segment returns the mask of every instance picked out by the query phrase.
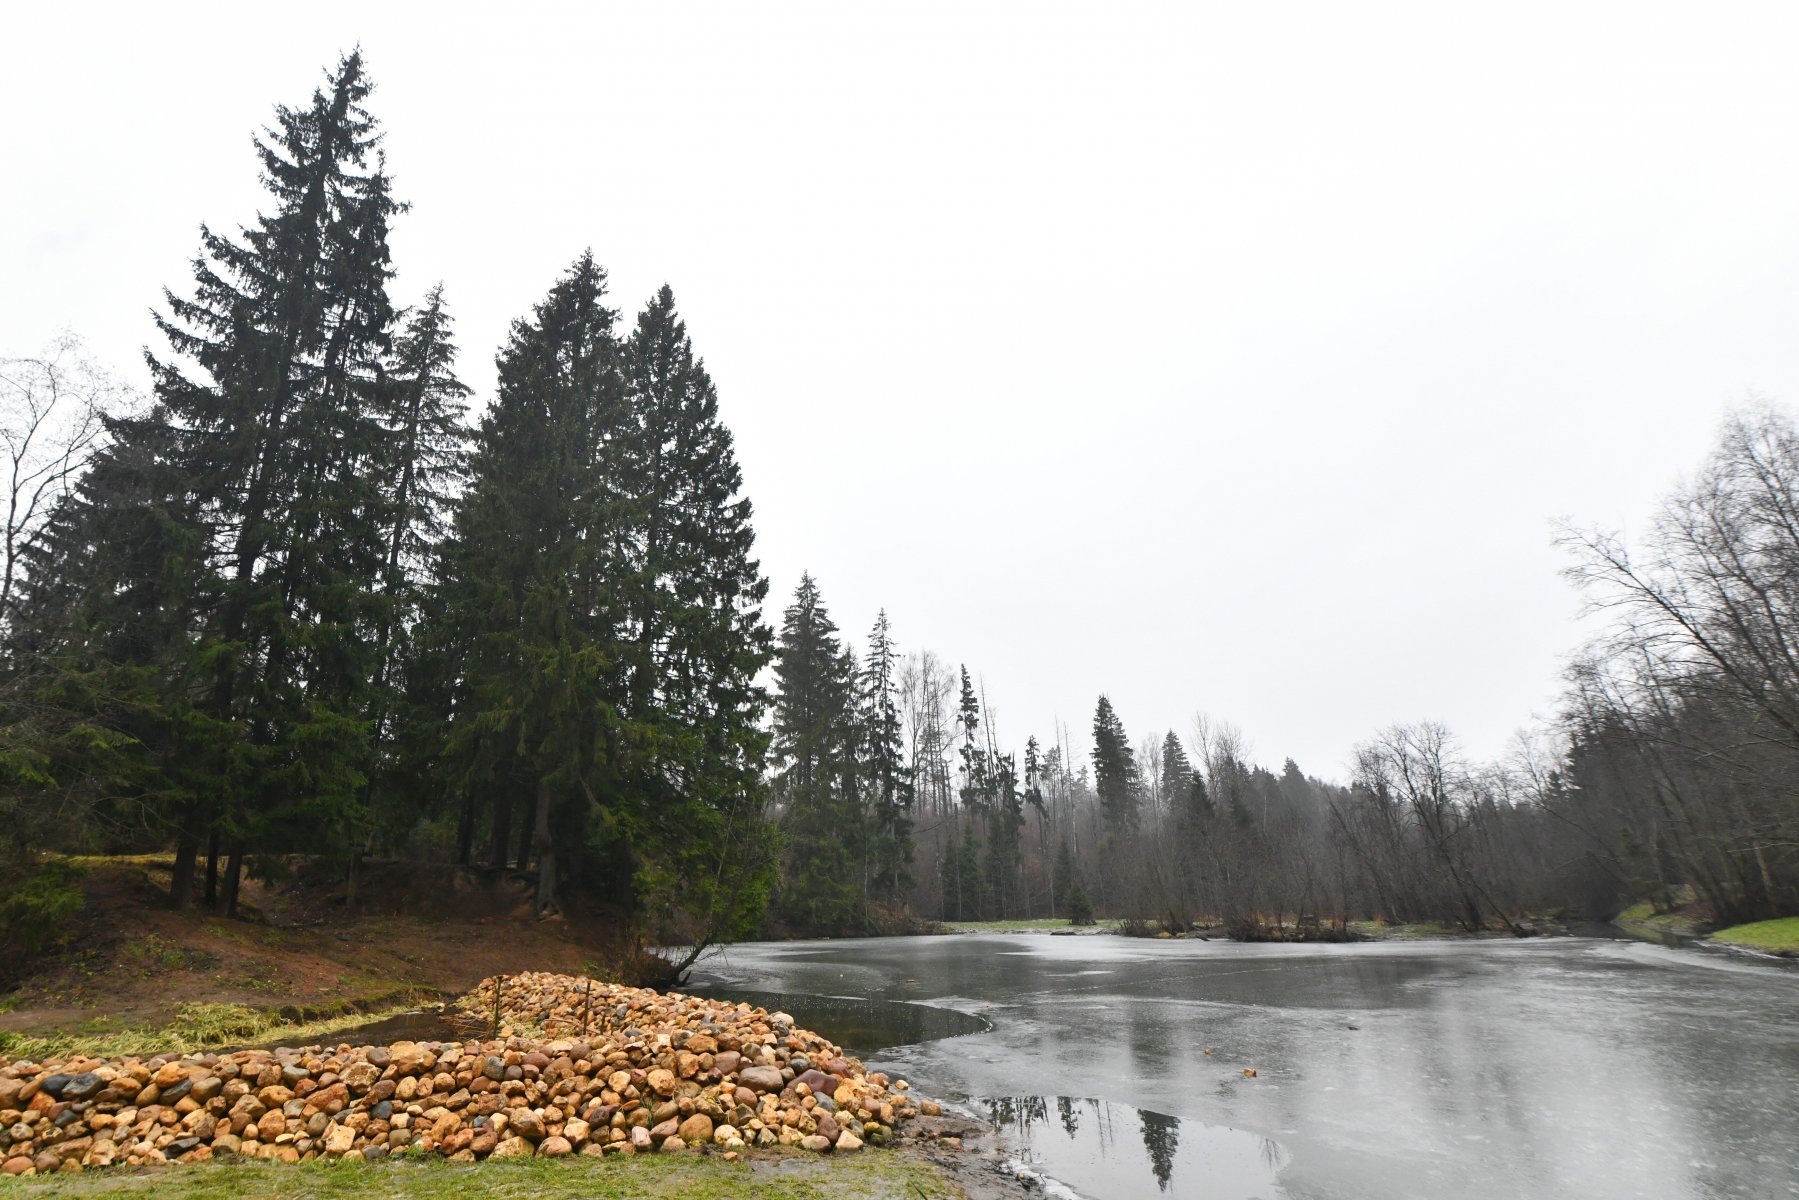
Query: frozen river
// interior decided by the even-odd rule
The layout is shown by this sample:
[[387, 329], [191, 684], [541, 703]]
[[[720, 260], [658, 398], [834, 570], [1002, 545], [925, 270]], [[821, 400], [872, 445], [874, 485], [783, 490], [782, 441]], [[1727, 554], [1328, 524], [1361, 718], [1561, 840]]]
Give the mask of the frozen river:
[[[1443, 1198], [1628, 1198], [1799, 1197], [1799, 970], [1721, 953], [1594, 938], [1487, 941], [1402, 941], [1324, 947], [990, 934], [740, 945], [694, 969], [694, 992], [781, 992], [804, 1024], [804, 996], [838, 997], [811, 1018], [878, 1064], [1004, 1125], [1019, 1157], [1094, 1200], [1142, 1197]], [[918, 1014], [920, 1003], [965, 1015]]]

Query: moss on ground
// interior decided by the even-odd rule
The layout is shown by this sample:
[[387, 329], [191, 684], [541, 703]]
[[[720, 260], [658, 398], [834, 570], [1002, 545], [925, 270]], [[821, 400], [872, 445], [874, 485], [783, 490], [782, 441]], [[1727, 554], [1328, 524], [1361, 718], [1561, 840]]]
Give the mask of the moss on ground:
[[1747, 947], [1778, 954], [1799, 955], [1799, 916], [1794, 916], [1739, 925], [1718, 931], [1711, 936], [1711, 940], [1731, 945]]
[[383, 1164], [223, 1162], [155, 1168], [98, 1170], [0, 1182], [0, 1197], [69, 1198], [96, 1196], [153, 1196], [163, 1200], [372, 1200], [376, 1197], [427, 1200], [478, 1192], [486, 1200], [625, 1200], [723, 1200], [740, 1197], [776, 1200], [959, 1200], [965, 1193], [929, 1162], [897, 1152], [867, 1152], [833, 1159], [782, 1157], [726, 1162], [719, 1156], [693, 1154], [547, 1160], [508, 1160], [459, 1165], [440, 1160], [398, 1161]]
[[183, 1054], [246, 1044], [282, 1042], [296, 1046], [320, 1041], [333, 1033], [398, 1016], [416, 1009], [416, 1000], [407, 996], [406, 1002], [367, 1012], [348, 1012], [325, 1019], [296, 1023], [284, 1021], [277, 1012], [227, 1004], [183, 1004], [172, 1022], [163, 1027], [113, 1027], [109, 1020], [100, 1017], [70, 1031], [37, 1035], [0, 1032], [0, 1054], [16, 1061], [62, 1059], [76, 1054], [106, 1058], [174, 1052]]
[[1646, 932], [1657, 935], [1697, 936], [1700, 922], [1697, 918], [1681, 911], [1658, 912], [1650, 902], [1644, 901], [1626, 908], [1613, 919], [1613, 924], [1628, 931]]

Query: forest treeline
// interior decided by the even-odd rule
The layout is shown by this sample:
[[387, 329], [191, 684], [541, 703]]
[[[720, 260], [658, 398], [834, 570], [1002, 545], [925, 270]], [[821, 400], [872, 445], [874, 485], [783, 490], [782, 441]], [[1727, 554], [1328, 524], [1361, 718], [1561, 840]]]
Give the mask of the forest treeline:
[[[1260, 764], [1231, 724], [1201, 715], [1187, 731], [1153, 731], [1133, 740], [1109, 695], [1099, 696], [1089, 725], [1005, 748], [971, 672], [927, 652], [899, 656], [884, 612], [860, 661], [839, 639], [809, 578], [781, 628], [779, 659], [816, 665], [784, 674], [778, 706], [807, 713], [808, 747], [842, 746], [836, 771], [812, 765], [776, 776], [776, 799], [806, 852], [786, 894], [808, 882], [799, 928], [879, 928], [883, 910], [902, 907], [957, 920], [1111, 915], [1159, 931], [1218, 921], [1236, 937], [1290, 936], [1365, 919], [1523, 932], [1526, 917], [1608, 918], [1641, 899], [1665, 909], [1692, 902], [1710, 922], [1728, 924], [1799, 912], [1799, 431], [1781, 411], [1760, 405], [1731, 416], [1701, 469], [1669, 496], [1635, 550], [1606, 532], [1565, 529], [1571, 576], [1602, 628], [1570, 669], [1562, 712], [1550, 725], [1522, 734], [1498, 762], [1469, 761], [1449, 729], [1431, 720], [1389, 726], [1355, 746], [1347, 781], [1319, 779], [1286, 758], [1277, 771]], [[827, 735], [818, 708], [834, 713], [841, 732]]]
[[235, 236], [204, 229], [189, 285], [162, 298], [148, 396], [137, 401], [67, 348], [0, 369], [11, 493], [1, 544], [0, 943], [12, 950], [52, 926], [62, 897], [44, 851], [173, 851], [172, 904], [235, 912], [245, 872], [278, 877], [301, 858], [336, 880], [355, 907], [369, 861], [411, 860], [523, 875], [543, 916], [578, 902], [628, 914], [649, 936], [699, 943], [763, 931], [836, 934], [906, 929], [919, 918], [1124, 917], [1169, 930], [1216, 920], [1244, 938], [1365, 918], [1504, 928], [1533, 913], [1607, 916], [1635, 900], [1697, 897], [1720, 922], [1799, 912], [1799, 434], [1771, 408], [1738, 414], [1701, 470], [1671, 497], [1641, 545], [1570, 529], [1571, 571], [1605, 628], [1570, 674], [1566, 711], [1499, 763], [1469, 763], [1439, 724], [1394, 725], [1357, 747], [1347, 782], [1261, 765], [1231, 725], [1211, 718], [1133, 739], [1111, 697], [1100, 695], [1090, 721], [1006, 742], [976, 671], [902, 644], [884, 611], [863, 640], [840, 631], [811, 575], [772, 622], [742, 479], [713, 385], [665, 286], [625, 320], [592, 253], [578, 256], [498, 348], [496, 388], [472, 421], [445, 287], [398, 305], [388, 228], [405, 211], [386, 172], [363, 61], [352, 53], [304, 106], [282, 108], [258, 144], [265, 207]]

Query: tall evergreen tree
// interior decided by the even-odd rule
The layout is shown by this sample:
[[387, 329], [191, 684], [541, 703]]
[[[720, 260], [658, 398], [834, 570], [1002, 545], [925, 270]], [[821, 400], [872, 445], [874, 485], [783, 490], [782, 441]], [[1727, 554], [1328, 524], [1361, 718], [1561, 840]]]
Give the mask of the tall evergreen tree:
[[[426, 800], [419, 793], [425, 782], [442, 783], [434, 769], [418, 770], [420, 761], [403, 762], [395, 749], [403, 734], [419, 732], [398, 728], [407, 718], [413, 633], [418, 626], [439, 544], [446, 533], [455, 488], [466, 465], [468, 430], [464, 422], [467, 388], [455, 374], [456, 346], [441, 283], [429, 291], [422, 307], [407, 314], [402, 332], [394, 341], [384, 397], [390, 448], [384, 485], [388, 503], [380, 584], [386, 601], [376, 633], [376, 676], [371, 698], [370, 721], [375, 743], [365, 820], [384, 827], [389, 838], [398, 837]], [[430, 727], [425, 753], [412, 756], [434, 766], [441, 743], [441, 713], [416, 714]], [[355, 904], [360, 856], [353, 851], [347, 903]]]
[[1117, 839], [1136, 830], [1138, 822], [1138, 775], [1128, 736], [1108, 697], [1101, 695], [1098, 701], [1093, 726], [1094, 747], [1093, 760], [1095, 784], [1108, 836]]
[[1177, 808], [1190, 788], [1194, 773], [1194, 769], [1178, 736], [1171, 730], [1165, 736], [1162, 747], [1162, 780], [1165, 799], [1170, 808]]
[[[232, 909], [243, 850], [253, 843], [270, 848], [341, 825], [357, 799], [367, 761], [369, 695], [375, 675], [375, 638], [387, 606], [379, 582], [388, 499], [382, 489], [386, 441], [378, 371], [390, 334], [388, 222], [398, 210], [379, 154], [377, 124], [363, 105], [372, 89], [359, 53], [350, 54], [304, 108], [278, 108], [276, 124], [257, 145], [270, 204], [238, 241], [203, 228], [192, 299], [165, 292], [169, 314], [157, 318], [174, 357], [150, 360], [157, 400], [177, 434], [171, 458], [188, 479], [207, 549], [191, 569], [217, 573], [218, 600], [203, 629], [201, 653], [214, 669], [210, 714], [230, 728], [214, 755], [220, 793], [232, 798], [221, 817], [231, 848], [225, 899]], [[191, 875], [199, 830], [190, 819], [177, 842], [176, 888]]]
[[983, 746], [976, 740], [981, 724], [981, 706], [967, 668], [963, 664], [960, 669], [960, 692], [958, 704], [957, 721], [963, 740], [960, 752], [963, 782], [958, 795], [965, 808], [983, 809], [987, 801], [988, 785], [987, 762]]
[[1196, 771], [1188, 771], [1185, 786], [1173, 796], [1173, 840], [1175, 873], [1181, 897], [1189, 905], [1203, 904], [1207, 898], [1204, 892], [1208, 844], [1215, 812], [1203, 775]]
[[904, 751], [902, 722], [898, 704], [897, 655], [888, 618], [882, 609], [871, 632], [862, 673], [862, 774], [867, 801], [872, 868], [882, 900], [896, 901], [910, 883], [908, 872], [912, 855], [912, 817], [914, 785]]
[[617, 656], [627, 691], [617, 701], [632, 725], [632, 749], [621, 781], [634, 798], [632, 831], [646, 883], [653, 874], [664, 905], [678, 901], [700, 924], [700, 940], [734, 922], [743, 900], [767, 883], [763, 838], [763, 771], [769, 740], [762, 728], [769, 698], [756, 679], [771, 658], [773, 634], [761, 617], [768, 584], [753, 556], [754, 534], [731, 433], [719, 418], [717, 392], [677, 312], [671, 289], [664, 285], [640, 314], [623, 350], [625, 424], [602, 439], [603, 480], [618, 509], [613, 537], [620, 547], [621, 573], [615, 584], [623, 619]]
[[1007, 919], [1011, 914], [1011, 901], [1017, 890], [1017, 880], [1021, 858], [1021, 835], [1024, 822], [1023, 797], [1020, 791], [1015, 756], [1007, 754], [992, 756], [989, 774], [989, 800], [986, 825], [987, 853], [985, 892], [999, 919]]
[[850, 849], [860, 841], [859, 815], [851, 797], [857, 736], [854, 706], [854, 667], [812, 577], [806, 573], [783, 615], [775, 659], [774, 748], [778, 763], [777, 788], [784, 807], [782, 825], [786, 838], [786, 865], [778, 903], [781, 917], [796, 929], [813, 932], [843, 932], [857, 929], [867, 918], [860, 908], [859, 866]]
[[615, 652], [621, 620], [616, 589], [622, 566], [616, 547], [618, 503], [601, 479], [599, 448], [601, 433], [617, 426], [624, 401], [613, 310], [605, 304], [606, 274], [586, 252], [527, 318], [515, 322], [499, 363], [498, 392], [477, 436], [469, 478], [442, 561], [441, 602], [461, 664], [450, 743], [465, 804], [491, 813], [490, 863], [501, 868], [513, 860], [514, 816], [528, 814], [519, 859], [537, 858], [536, 907], [541, 914], [557, 908], [558, 845], [578, 847], [601, 802], [623, 733], [618, 717], [621, 674]]

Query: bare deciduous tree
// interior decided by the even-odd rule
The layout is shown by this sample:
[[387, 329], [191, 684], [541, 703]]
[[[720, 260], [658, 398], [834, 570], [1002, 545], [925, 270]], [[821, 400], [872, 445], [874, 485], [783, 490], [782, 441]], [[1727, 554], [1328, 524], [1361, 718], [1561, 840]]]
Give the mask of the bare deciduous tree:
[[0, 621], [10, 620], [23, 559], [59, 496], [75, 482], [105, 433], [104, 416], [125, 406], [130, 394], [127, 388], [86, 356], [79, 338], [65, 332], [38, 356], [0, 359], [0, 451], [4, 456], [7, 487], [5, 520], [0, 525]]

